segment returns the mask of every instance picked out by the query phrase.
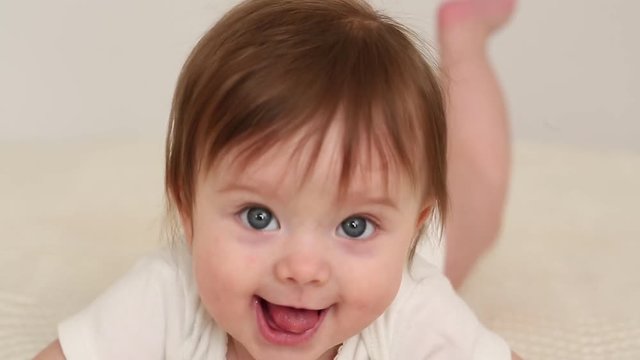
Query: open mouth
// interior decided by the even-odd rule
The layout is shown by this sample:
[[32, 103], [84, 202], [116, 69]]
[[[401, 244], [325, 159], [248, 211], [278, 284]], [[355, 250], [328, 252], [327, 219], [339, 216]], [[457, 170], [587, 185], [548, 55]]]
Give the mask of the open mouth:
[[279, 305], [271, 303], [261, 297], [255, 296], [254, 303], [256, 311], [258, 326], [263, 337], [269, 342], [278, 345], [298, 345], [308, 341], [316, 332], [324, 319], [329, 308], [319, 310], [305, 309]]

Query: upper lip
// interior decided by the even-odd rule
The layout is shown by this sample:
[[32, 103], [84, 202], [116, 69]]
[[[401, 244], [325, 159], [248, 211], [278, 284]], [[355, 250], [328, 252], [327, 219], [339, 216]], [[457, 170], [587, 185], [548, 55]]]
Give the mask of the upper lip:
[[306, 306], [299, 304], [286, 304], [273, 301], [270, 300], [260, 296], [257, 296], [258, 299], [262, 300], [275, 305], [294, 308], [296, 309], [309, 310], [321, 311], [326, 309], [329, 307], [322, 307]]

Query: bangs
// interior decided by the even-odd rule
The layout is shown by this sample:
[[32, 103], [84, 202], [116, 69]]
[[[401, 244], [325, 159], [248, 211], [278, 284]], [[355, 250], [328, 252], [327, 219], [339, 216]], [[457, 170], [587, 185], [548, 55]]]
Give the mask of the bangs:
[[[412, 46], [402, 30], [408, 31], [385, 17], [386, 23], [376, 23], [363, 19], [351, 19], [325, 26], [330, 22], [321, 21], [315, 26], [309, 24], [307, 31], [300, 32], [295, 39], [279, 42], [271, 40], [269, 49], [253, 49], [257, 53], [239, 60], [235, 65], [243, 70], [220, 99], [209, 111], [197, 132], [204, 137], [196, 142], [204, 145], [198, 157], [203, 162], [198, 165], [208, 169], [225, 149], [239, 150], [237, 161], [244, 164], [277, 145], [303, 133], [300, 146], [312, 146], [312, 154], [307, 165], [307, 174], [312, 170], [330, 127], [338, 120], [342, 129], [340, 188], [344, 190], [357, 166], [372, 166], [361, 163], [363, 159], [378, 159], [387, 178], [391, 168], [400, 170], [406, 174], [413, 185], [428, 189], [431, 185], [421, 186], [425, 180], [424, 169], [429, 167], [427, 139], [439, 138], [436, 133], [445, 129], [429, 119], [439, 118], [432, 113], [442, 112], [438, 89], [428, 89], [429, 84], [438, 84], [427, 77], [434, 76], [419, 56], [397, 56]], [[276, 36], [267, 29], [261, 36], [270, 39]], [[307, 45], [303, 47], [291, 47], [292, 41]], [[259, 55], [261, 62], [251, 59]]]
[[[291, 127], [289, 132], [267, 131], [262, 132], [258, 129], [243, 142], [231, 145], [233, 147], [225, 152], [225, 157], [231, 156], [231, 169], [225, 167], [225, 171], [229, 170], [241, 172], [257, 162], [261, 162], [264, 156], [274, 151], [289, 157], [288, 163], [293, 167], [300, 167], [304, 171], [302, 176], [298, 181], [298, 185], [302, 186], [314, 172], [322, 151], [336, 151], [332, 160], [339, 168], [339, 197], [348, 191], [357, 172], [366, 177], [379, 176], [386, 190], [389, 191], [390, 176], [404, 175], [414, 190], [424, 191], [422, 184], [424, 177], [417, 166], [420, 162], [403, 161], [407, 159], [425, 158], [411, 141], [395, 143], [391, 141], [391, 133], [384, 127], [385, 121], [381, 114], [364, 112], [361, 108], [355, 108], [351, 116], [346, 115], [349, 107], [341, 104], [337, 111], [310, 114], [301, 121], [286, 120], [282, 122], [299, 124], [300, 128]], [[205, 171], [215, 165], [214, 152], [210, 152], [208, 160], [202, 164]], [[380, 125], [372, 125], [374, 119]]]

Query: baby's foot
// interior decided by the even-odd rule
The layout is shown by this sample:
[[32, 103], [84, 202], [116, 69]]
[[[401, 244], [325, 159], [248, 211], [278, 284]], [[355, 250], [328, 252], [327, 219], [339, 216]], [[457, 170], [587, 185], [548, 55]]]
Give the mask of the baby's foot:
[[441, 5], [439, 11], [439, 30], [446, 31], [453, 26], [464, 26], [470, 23], [485, 31], [488, 34], [496, 30], [506, 23], [513, 12], [516, 0], [445, 0]]
[[489, 35], [504, 25], [512, 14], [515, 7], [516, 0], [445, 0], [440, 7], [438, 17], [438, 28], [440, 45], [445, 57], [455, 54], [446, 54], [451, 52], [456, 53], [483, 50], [487, 39]]

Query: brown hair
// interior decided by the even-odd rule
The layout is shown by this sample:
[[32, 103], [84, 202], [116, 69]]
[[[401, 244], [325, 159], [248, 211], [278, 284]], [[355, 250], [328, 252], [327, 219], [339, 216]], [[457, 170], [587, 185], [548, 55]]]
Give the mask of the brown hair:
[[[387, 173], [390, 164], [398, 167], [422, 190], [422, 201], [435, 200], [433, 212], [443, 224], [446, 213], [446, 128], [443, 95], [435, 73], [425, 58], [426, 52], [413, 32], [360, 0], [247, 0], [233, 8], [202, 37], [189, 56], [181, 72], [174, 96], [166, 145], [166, 163], [165, 186], [170, 211], [177, 210], [187, 217], [191, 216], [195, 190], [195, 180], [199, 171], [208, 169], [226, 150], [240, 149], [246, 162], [261, 151], [303, 132], [316, 145], [313, 154], [317, 156], [324, 137], [339, 111], [343, 122], [341, 186], [347, 185], [358, 158], [357, 150], [363, 143], [381, 155]], [[410, 260], [415, 252], [415, 240], [410, 253]]]

